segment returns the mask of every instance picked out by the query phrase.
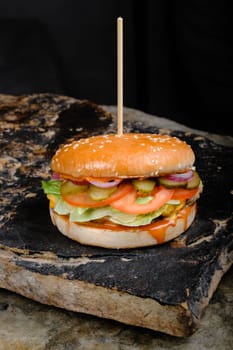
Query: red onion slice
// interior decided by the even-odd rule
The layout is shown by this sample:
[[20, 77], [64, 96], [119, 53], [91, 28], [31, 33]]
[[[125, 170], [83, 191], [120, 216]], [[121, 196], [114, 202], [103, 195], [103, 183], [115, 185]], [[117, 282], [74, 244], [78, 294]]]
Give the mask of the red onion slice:
[[89, 182], [90, 183], [95, 186], [102, 188], [111, 188], [117, 186], [121, 181], [122, 183], [122, 179], [117, 179], [104, 182], [106, 181], [101, 182], [103, 181], [93, 180], [88, 180]]
[[166, 176], [167, 179], [173, 181], [178, 182], [182, 182], [191, 180], [194, 176], [194, 174], [192, 170], [190, 170], [184, 173], [179, 173], [173, 174]]
[[56, 180], [60, 180], [61, 178], [59, 173], [53, 173], [51, 177], [52, 179]]

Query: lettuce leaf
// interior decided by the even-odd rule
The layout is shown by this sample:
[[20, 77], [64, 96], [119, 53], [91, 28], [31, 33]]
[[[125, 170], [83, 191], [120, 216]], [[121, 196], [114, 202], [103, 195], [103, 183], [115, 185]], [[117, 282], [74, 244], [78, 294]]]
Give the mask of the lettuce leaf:
[[106, 207], [90, 208], [85, 208], [73, 207], [73, 208], [70, 213], [70, 221], [75, 222], [87, 222], [92, 220], [96, 220], [110, 215], [111, 208], [108, 206], [104, 206]]
[[57, 180], [51, 180], [47, 181], [42, 181], [42, 188], [45, 194], [48, 194], [61, 195], [60, 189], [61, 185], [61, 181]]
[[112, 208], [110, 220], [115, 223], [133, 227], [146, 225], [150, 224], [153, 220], [161, 215], [164, 210], [166, 205], [158, 210], [145, 214], [141, 214], [135, 215], [124, 213]]

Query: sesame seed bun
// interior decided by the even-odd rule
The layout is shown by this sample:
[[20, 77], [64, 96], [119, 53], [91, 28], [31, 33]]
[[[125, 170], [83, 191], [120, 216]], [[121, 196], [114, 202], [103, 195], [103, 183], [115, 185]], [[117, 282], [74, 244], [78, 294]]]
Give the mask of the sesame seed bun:
[[63, 145], [56, 153], [52, 159], [51, 167], [53, 172], [72, 178], [89, 177], [108, 177], [112, 178], [117, 177], [121, 178], [134, 177], [150, 177], [169, 174], [169, 173], [182, 172], [192, 167], [195, 159], [194, 153], [189, 145], [185, 142], [175, 137], [166, 135], [139, 133], [129, 133], [121, 135], [113, 134], [94, 136]]

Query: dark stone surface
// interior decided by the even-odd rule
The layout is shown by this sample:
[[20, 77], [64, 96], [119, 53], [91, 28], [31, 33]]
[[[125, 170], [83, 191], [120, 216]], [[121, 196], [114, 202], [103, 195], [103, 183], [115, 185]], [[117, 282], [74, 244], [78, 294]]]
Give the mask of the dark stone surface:
[[[202, 312], [202, 301], [210, 298], [209, 291], [219, 270], [223, 274], [233, 263], [233, 211], [232, 190], [233, 148], [223, 146], [195, 133], [186, 133], [179, 130], [171, 131], [172, 135], [177, 136], [187, 141], [192, 147], [196, 155], [196, 166], [204, 184], [204, 191], [198, 202], [198, 213], [195, 221], [189, 229], [177, 239], [164, 245], [141, 249], [119, 250], [111, 250], [81, 245], [61, 235], [51, 223], [48, 212], [48, 202], [41, 190], [41, 180], [49, 177], [49, 166], [51, 157], [58, 145], [68, 140], [95, 134], [113, 132], [114, 124], [112, 116], [88, 101], [78, 101], [71, 98], [47, 94], [4, 98], [4, 104], [0, 98], [1, 137], [0, 170], [1, 199], [0, 212], [1, 223], [0, 230], [0, 244], [7, 249], [15, 251], [18, 257], [16, 264], [35, 272], [45, 275], [50, 274], [59, 276], [65, 273], [67, 279], [76, 279], [107, 288], [114, 288], [136, 296], [152, 298], [164, 305], [175, 305], [187, 302], [193, 316], [199, 318]], [[127, 120], [125, 126], [130, 132], [160, 132], [158, 128], [131, 122]], [[58, 263], [36, 261], [37, 253], [52, 252], [64, 262]], [[82, 265], [71, 265], [68, 258], [89, 257], [89, 263]], [[35, 259], [29, 261], [24, 258], [25, 249]], [[104, 258], [104, 263], [97, 262]]]

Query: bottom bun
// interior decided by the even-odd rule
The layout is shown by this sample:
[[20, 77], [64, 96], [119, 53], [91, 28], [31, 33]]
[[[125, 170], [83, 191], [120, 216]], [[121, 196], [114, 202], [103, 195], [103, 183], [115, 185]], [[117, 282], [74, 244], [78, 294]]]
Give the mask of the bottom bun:
[[182, 233], [187, 230], [194, 220], [196, 213], [196, 202], [191, 206], [187, 206], [180, 211], [175, 218], [169, 219], [161, 219], [149, 225], [134, 228], [130, 227], [126, 227], [108, 222], [104, 224], [98, 224], [98, 221], [81, 224], [74, 222], [70, 222], [68, 216], [64, 216], [57, 214], [54, 210], [50, 208], [50, 215], [53, 223], [63, 235], [82, 244], [107, 248], [119, 249], [136, 248], [161, 244], [171, 240], [177, 237]]

